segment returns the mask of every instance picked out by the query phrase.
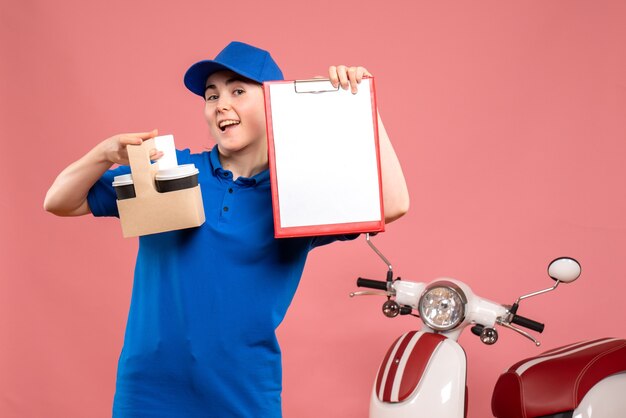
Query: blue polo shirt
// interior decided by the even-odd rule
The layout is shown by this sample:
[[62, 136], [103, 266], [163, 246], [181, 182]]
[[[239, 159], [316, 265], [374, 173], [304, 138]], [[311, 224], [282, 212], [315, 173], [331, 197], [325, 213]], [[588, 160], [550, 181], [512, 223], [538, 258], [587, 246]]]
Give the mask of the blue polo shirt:
[[[273, 219], [268, 169], [253, 177], [234, 180], [231, 172], [221, 167], [217, 146], [212, 151], [194, 155], [187, 150], [176, 152], [179, 164], [195, 164], [198, 169], [206, 220], [201, 227], [140, 237], [131, 303], [122, 352], [119, 359], [113, 417], [222, 418], [247, 417], [266, 418], [281, 417], [281, 358], [275, 330], [282, 321], [298, 285], [308, 252], [316, 246], [354, 237], [339, 236], [275, 239], [273, 235]], [[94, 216], [118, 216], [115, 193], [111, 184], [114, 176], [129, 173], [129, 167], [119, 167], [104, 174], [89, 192], [88, 202]]]

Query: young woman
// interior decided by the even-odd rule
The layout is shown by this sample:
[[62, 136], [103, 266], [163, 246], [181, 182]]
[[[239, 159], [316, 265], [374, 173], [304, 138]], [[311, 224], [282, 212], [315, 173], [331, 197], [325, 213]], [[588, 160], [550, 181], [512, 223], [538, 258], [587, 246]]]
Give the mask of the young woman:
[[[197, 62], [185, 74], [185, 86], [205, 100], [205, 117], [216, 145], [210, 152], [191, 154], [189, 150], [177, 151], [178, 164], [193, 163], [198, 168], [206, 219], [201, 227], [140, 237], [131, 304], [123, 348], [119, 361], [113, 415], [117, 417], [281, 417], [281, 359], [275, 331], [282, 320], [297, 288], [308, 252], [315, 247], [355, 236], [335, 236], [274, 239], [262, 82], [283, 79], [282, 72], [267, 51], [239, 42], [232, 42], [212, 60]], [[116, 135], [103, 141], [60, 173], [48, 192], [44, 205], [45, 209], [60, 216], [77, 216], [91, 213], [96, 216], [118, 216], [115, 193], [112, 187], [113, 176], [130, 173], [126, 146], [157, 136], [155, 131]], [[408, 211], [409, 197], [401, 168], [379, 118], [379, 135], [386, 223], [395, 220]], [[328, 72], [334, 85], [356, 92], [363, 75], [370, 75], [364, 67], [332, 66]], [[155, 160], [163, 156], [153, 149], [151, 156]], [[122, 165], [111, 171], [112, 164]]]

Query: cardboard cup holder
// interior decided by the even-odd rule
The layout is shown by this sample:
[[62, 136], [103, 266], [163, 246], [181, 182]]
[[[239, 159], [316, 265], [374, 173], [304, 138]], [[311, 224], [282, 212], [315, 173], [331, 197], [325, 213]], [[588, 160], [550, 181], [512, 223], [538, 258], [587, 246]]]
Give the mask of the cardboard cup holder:
[[198, 171], [193, 164], [182, 165], [158, 171], [158, 162], [151, 164], [149, 156], [149, 150], [155, 148], [154, 139], [150, 139], [139, 145], [127, 145], [131, 171], [130, 175], [116, 177], [113, 184], [118, 197], [117, 203], [124, 237], [131, 237], [196, 227], [204, 223], [205, 217], [200, 187], [198, 183]]

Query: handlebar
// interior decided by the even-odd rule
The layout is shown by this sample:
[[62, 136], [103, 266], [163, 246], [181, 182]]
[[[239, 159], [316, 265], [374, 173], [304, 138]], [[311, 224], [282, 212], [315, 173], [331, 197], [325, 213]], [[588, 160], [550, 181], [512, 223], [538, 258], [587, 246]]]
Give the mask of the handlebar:
[[530, 319], [519, 315], [514, 314], [512, 318], [511, 322], [520, 326], [533, 330], [537, 332], [542, 333], [545, 327], [545, 325], [536, 321]]
[[386, 281], [373, 280], [359, 277], [357, 280], [357, 287], [363, 287], [381, 290], [386, 291], [388, 290], [388, 285]]
[[[510, 322], [537, 332], [541, 333], [544, 331], [545, 325], [544, 324], [516, 314], [517, 308], [517, 304], [514, 304], [511, 308], [510, 313], [513, 314], [510, 320]], [[388, 287], [390, 282], [387, 281], [375, 280], [359, 277], [356, 283], [358, 287], [362, 287], [385, 291], [389, 291]], [[500, 324], [504, 325], [506, 324], [502, 323]]]

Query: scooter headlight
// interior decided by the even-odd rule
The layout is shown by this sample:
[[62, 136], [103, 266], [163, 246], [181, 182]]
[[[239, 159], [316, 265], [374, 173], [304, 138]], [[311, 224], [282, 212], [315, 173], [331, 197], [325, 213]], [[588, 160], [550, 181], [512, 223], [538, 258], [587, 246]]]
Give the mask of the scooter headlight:
[[419, 301], [419, 310], [420, 316], [424, 323], [431, 328], [438, 331], [444, 331], [452, 329], [458, 326], [465, 319], [465, 306], [467, 302], [466, 294], [455, 284], [447, 281], [439, 281], [431, 284], [426, 288]]

